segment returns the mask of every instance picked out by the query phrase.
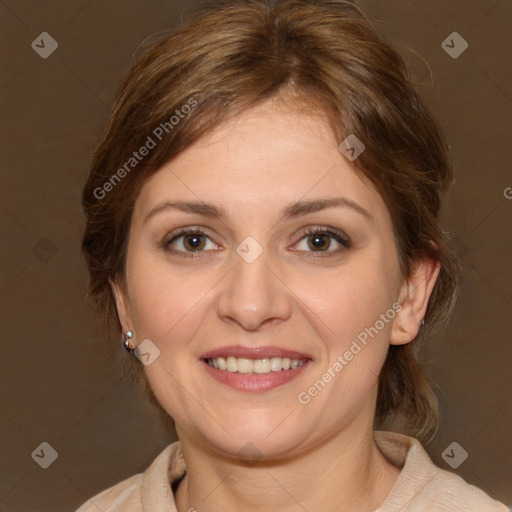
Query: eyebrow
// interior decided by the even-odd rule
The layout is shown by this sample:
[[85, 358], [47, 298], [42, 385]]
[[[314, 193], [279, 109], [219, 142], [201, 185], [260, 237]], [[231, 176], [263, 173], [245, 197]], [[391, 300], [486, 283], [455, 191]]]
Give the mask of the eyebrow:
[[[288, 206], [282, 210], [280, 221], [288, 220], [294, 218], [330, 208], [339, 207], [350, 209], [360, 214], [370, 221], [374, 220], [370, 212], [355, 202], [349, 199], [341, 197], [303, 201], [299, 201]], [[201, 215], [206, 217], [219, 219], [224, 222], [228, 220], [228, 216], [226, 212], [223, 208], [207, 203], [200, 201], [165, 201], [154, 207], [146, 216], [143, 221], [143, 225], [152, 217], [160, 213], [169, 209], [176, 209], [182, 212]]]

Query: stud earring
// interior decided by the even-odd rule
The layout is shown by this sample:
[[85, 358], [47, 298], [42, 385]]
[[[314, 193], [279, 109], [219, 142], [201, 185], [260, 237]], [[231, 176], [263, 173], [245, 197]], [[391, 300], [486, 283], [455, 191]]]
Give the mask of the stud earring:
[[132, 331], [127, 331], [125, 335], [123, 335], [121, 341], [123, 346], [129, 353], [133, 352], [135, 348], [130, 342], [130, 340], [133, 336], [133, 335]]

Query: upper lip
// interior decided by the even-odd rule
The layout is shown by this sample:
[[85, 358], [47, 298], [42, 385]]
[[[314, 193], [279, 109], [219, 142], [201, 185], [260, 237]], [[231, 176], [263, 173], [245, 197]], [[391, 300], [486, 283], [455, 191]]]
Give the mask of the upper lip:
[[238, 358], [257, 359], [277, 357], [293, 359], [311, 359], [311, 356], [297, 351], [272, 346], [256, 347], [234, 346], [225, 346], [203, 353], [200, 357], [200, 359], [213, 359], [221, 357], [226, 358], [230, 356]]

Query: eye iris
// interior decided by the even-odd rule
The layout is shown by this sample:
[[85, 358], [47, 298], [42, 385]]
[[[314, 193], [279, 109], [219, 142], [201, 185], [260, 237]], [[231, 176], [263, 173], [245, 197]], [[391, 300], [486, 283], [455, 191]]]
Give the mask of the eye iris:
[[[323, 234], [315, 234], [310, 237], [310, 240], [312, 240], [310, 247], [320, 249], [329, 247], [329, 241], [327, 235]], [[322, 243], [322, 239], [324, 239], [323, 242], [325, 243]], [[326, 238], [327, 240], [326, 244], [325, 242]]]
[[[196, 251], [203, 248], [204, 246], [204, 238], [202, 235], [198, 234], [194, 234], [192, 235], [188, 235], [184, 237], [184, 244], [187, 249], [192, 249], [190, 250]], [[187, 243], [191, 240], [193, 240], [192, 244]]]
[[[197, 233], [183, 233], [183, 242], [184, 246], [187, 251], [197, 252], [205, 247], [205, 236], [201, 233], [195, 232]], [[308, 244], [311, 249], [328, 249], [330, 245], [330, 240], [331, 236], [327, 233], [323, 232], [310, 234], [308, 238]]]

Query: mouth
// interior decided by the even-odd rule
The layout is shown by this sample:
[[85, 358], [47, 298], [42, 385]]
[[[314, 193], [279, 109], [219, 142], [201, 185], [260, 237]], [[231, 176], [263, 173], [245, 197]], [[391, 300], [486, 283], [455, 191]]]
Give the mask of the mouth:
[[203, 363], [208, 374], [223, 384], [240, 391], [266, 391], [282, 385], [297, 377], [307, 367], [312, 363], [312, 358], [307, 354], [274, 347], [251, 348], [239, 346], [232, 346], [214, 350], [203, 354], [200, 359]]
[[272, 372], [276, 372], [289, 370], [293, 370], [305, 364], [308, 359], [294, 359], [277, 357], [256, 359], [238, 358], [229, 355], [227, 358], [221, 357], [203, 359], [208, 365], [220, 370], [232, 373], [251, 374], [268, 374]]

